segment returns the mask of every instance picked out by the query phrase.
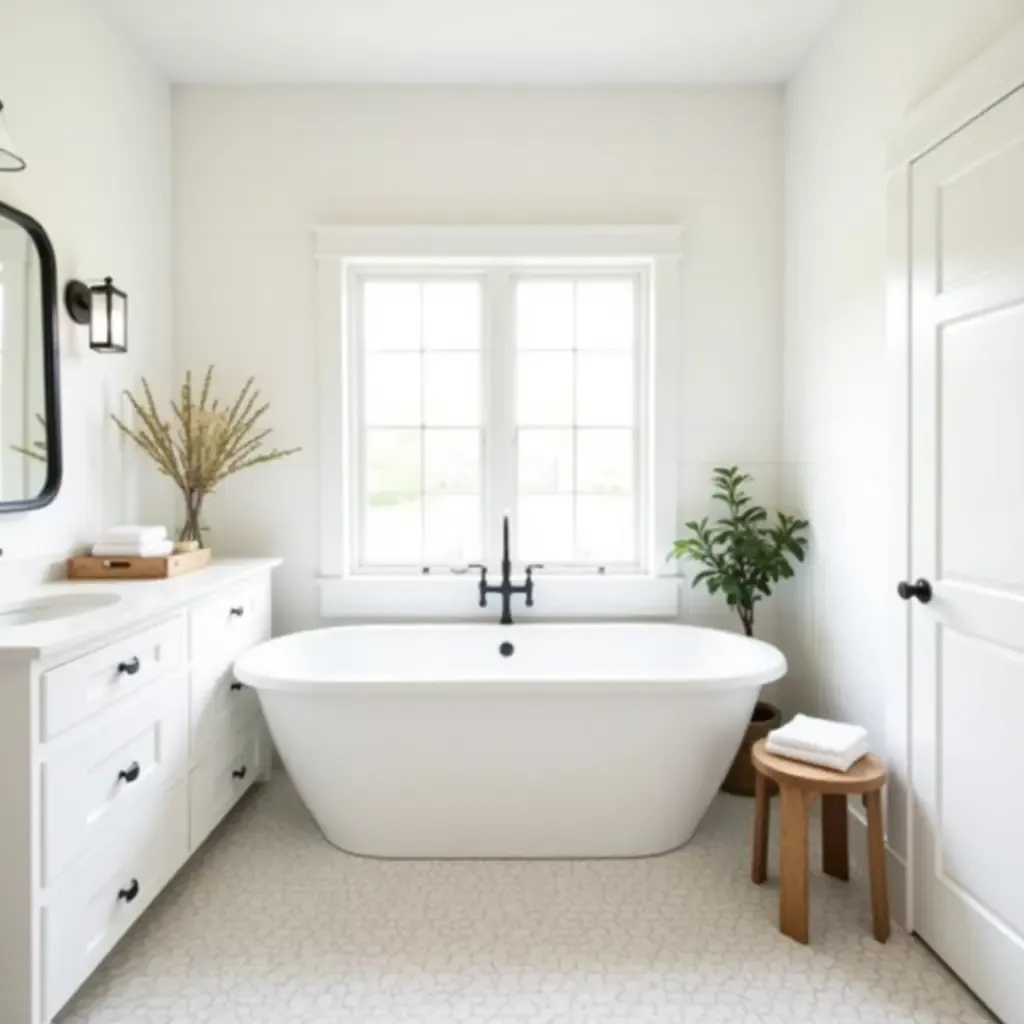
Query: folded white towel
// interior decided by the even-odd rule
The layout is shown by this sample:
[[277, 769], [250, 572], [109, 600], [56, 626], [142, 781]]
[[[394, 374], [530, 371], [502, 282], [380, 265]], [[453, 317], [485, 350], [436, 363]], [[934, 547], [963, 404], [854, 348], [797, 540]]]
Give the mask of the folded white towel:
[[773, 734], [769, 734], [764, 748], [768, 753], [841, 772], [846, 772], [870, 750], [866, 737], [841, 753], [830, 753], [793, 747], [774, 739]]
[[173, 554], [174, 544], [169, 539], [141, 544], [123, 543], [117, 544], [105, 542], [94, 545], [92, 551], [93, 557], [165, 557]]
[[163, 526], [123, 525], [108, 529], [100, 543], [107, 544], [120, 545], [124, 544], [139, 545], [167, 541], [167, 529]]
[[774, 741], [791, 749], [797, 749], [834, 756], [844, 756], [846, 752], [866, 742], [868, 738], [867, 730], [860, 726], [816, 718], [799, 713], [788, 723], [770, 734]]

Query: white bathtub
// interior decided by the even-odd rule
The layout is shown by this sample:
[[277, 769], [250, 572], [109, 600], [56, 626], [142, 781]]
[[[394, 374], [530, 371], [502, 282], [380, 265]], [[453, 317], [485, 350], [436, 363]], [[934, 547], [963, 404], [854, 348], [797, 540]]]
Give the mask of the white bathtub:
[[[569, 624], [498, 626], [407, 625], [333, 628], [283, 637], [249, 651], [234, 667], [238, 680], [256, 688], [279, 753], [303, 800], [329, 841], [348, 852], [383, 857], [444, 858], [624, 857], [655, 854], [679, 847], [691, 837], [723, 779], [744, 732], [761, 685], [782, 677], [787, 666], [782, 653], [768, 644], [719, 631], [669, 624]], [[515, 652], [503, 657], [501, 644], [512, 644]]]

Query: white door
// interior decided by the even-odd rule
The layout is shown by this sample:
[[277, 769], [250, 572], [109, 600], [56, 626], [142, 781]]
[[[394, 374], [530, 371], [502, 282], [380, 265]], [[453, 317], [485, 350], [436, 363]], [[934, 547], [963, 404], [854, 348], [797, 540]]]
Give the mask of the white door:
[[1018, 91], [912, 165], [912, 330], [911, 559], [914, 576], [931, 583], [931, 602], [911, 601], [911, 773], [918, 806], [914, 844], [914, 919], [917, 932], [1007, 1024], [1024, 1023], [1024, 90]]

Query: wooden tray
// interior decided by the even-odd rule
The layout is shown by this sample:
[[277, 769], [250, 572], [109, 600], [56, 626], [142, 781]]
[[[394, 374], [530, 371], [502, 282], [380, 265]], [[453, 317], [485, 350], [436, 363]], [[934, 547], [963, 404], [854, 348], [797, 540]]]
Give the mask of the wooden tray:
[[208, 548], [164, 557], [105, 557], [79, 556], [68, 558], [67, 573], [69, 579], [114, 580], [141, 579], [165, 579], [202, 569], [210, 564], [213, 554]]

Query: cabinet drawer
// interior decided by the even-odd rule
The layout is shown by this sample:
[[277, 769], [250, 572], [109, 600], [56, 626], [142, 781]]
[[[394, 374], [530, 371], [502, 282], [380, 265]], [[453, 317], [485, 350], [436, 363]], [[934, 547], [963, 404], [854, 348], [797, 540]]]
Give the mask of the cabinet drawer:
[[184, 616], [179, 616], [137, 634], [45, 671], [41, 680], [42, 708], [42, 739], [48, 740], [133, 694], [150, 682], [179, 668], [184, 661]]
[[162, 796], [152, 825], [120, 834], [81, 869], [48, 894], [42, 913], [42, 973], [46, 1020], [56, 1014], [90, 973], [144, 911], [188, 856], [188, 814], [186, 785], [183, 781]]
[[211, 749], [210, 756], [191, 772], [189, 782], [190, 823], [190, 851], [194, 852], [252, 784], [261, 775], [266, 748], [258, 716], [243, 730], [235, 735], [232, 742], [225, 747]]
[[41, 847], [43, 884], [49, 885], [81, 857], [106, 842], [115, 831], [143, 826], [158, 812], [163, 790], [177, 777], [183, 777], [187, 761], [187, 682], [180, 674], [156, 684], [127, 704], [109, 712], [68, 742], [48, 751], [41, 767], [42, 834]]
[[206, 665], [193, 668], [190, 677], [190, 699], [191, 725], [190, 748], [193, 761], [197, 761], [203, 756], [202, 752], [212, 745], [230, 745], [232, 738], [248, 724], [259, 711], [258, 694], [252, 689], [235, 681], [232, 665], [225, 667], [217, 660]]
[[207, 663], [215, 659], [227, 663], [243, 651], [269, 634], [269, 587], [265, 580], [256, 580], [244, 586], [232, 589], [194, 608], [190, 613], [190, 660], [194, 663]]

